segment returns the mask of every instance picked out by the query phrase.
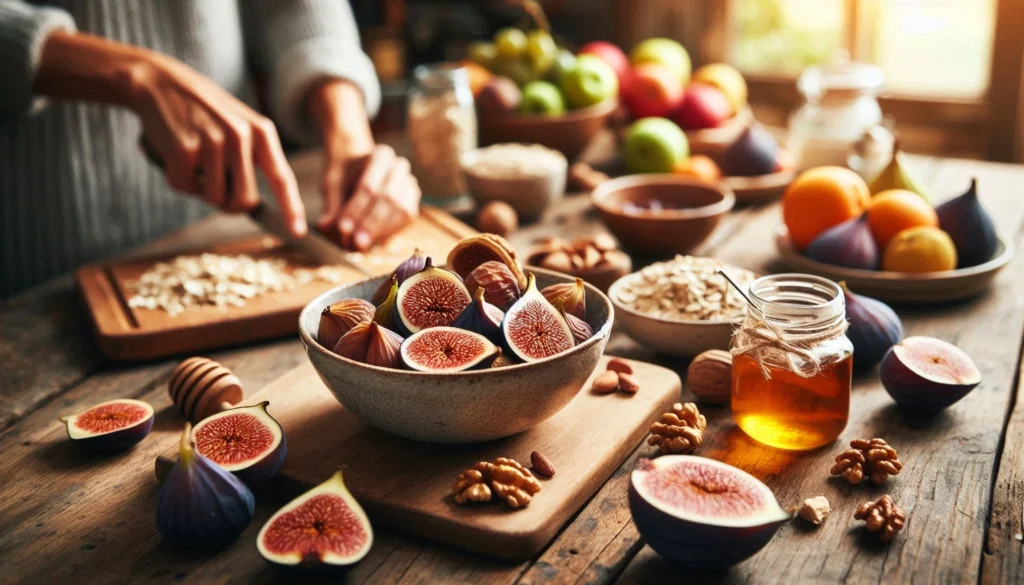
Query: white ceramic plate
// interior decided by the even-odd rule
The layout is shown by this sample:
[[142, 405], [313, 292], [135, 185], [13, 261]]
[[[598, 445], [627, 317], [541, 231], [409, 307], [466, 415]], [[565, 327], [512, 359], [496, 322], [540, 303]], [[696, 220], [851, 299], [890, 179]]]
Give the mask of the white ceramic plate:
[[984, 291], [1002, 268], [1006, 266], [1014, 255], [1014, 245], [1012, 241], [999, 235], [995, 257], [986, 263], [968, 268], [940, 272], [919, 274], [855, 269], [827, 264], [809, 258], [798, 252], [789, 238], [786, 228], [780, 225], [775, 236], [776, 244], [784, 263], [794, 269], [822, 276], [837, 281], [845, 281], [852, 291], [877, 299], [909, 303], [927, 303], [955, 301], [978, 295]]

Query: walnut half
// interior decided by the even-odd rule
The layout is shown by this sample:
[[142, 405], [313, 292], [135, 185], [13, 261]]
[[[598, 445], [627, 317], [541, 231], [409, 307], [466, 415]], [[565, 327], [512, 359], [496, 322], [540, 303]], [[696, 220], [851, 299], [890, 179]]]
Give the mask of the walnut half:
[[498, 458], [491, 462], [481, 461], [472, 468], [462, 472], [452, 487], [455, 501], [460, 505], [469, 502], [490, 502], [494, 496], [511, 508], [520, 508], [529, 504], [533, 496], [541, 490], [541, 484], [527, 469], [514, 459], [506, 458]]
[[651, 435], [648, 441], [649, 445], [658, 447], [660, 452], [664, 454], [680, 454], [691, 453], [702, 444], [702, 437], [703, 431], [706, 427], [706, 419], [699, 411], [694, 403], [675, 403], [671, 412], [663, 414], [661, 420], [652, 424], [650, 431]]

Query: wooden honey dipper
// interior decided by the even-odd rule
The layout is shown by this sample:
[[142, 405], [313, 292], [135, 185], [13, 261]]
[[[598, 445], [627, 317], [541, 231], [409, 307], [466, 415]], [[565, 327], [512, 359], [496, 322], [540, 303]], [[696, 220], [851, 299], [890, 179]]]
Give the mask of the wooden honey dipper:
[[203, 357], [192, 357], [181, 362], [174, 370], [168, 384], [170, 397], [181, 413], [188, 419], [194, 422], [226, 409], [231, 408], [243, 400], [243, 392], [240, 380], [228, 369], [217, 362]]

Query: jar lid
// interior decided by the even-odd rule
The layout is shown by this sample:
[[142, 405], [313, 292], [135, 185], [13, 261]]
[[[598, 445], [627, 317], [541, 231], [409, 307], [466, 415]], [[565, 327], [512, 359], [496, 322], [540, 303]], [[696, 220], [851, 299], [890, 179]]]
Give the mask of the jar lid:
[[469, 78], [468, 71], [459, 65], [451, 63], [439, 63], [435, 64], [421, 65], [415, 68], [414, 75], [417, 82], [423, 87], [433, 89], [450, 89], [462, 86], [468, 86]]
[[800, 76], [797, 83], [798, 90], [808, 99], [813, 100], [818, 99], [825, 95], [840, 97], [855, 97], [863, 95], [876, 95], [884, 83], [884, 71], [879, 67], [868, 64], [853, 62], [841, 62], [828, 65], [808, 67]]

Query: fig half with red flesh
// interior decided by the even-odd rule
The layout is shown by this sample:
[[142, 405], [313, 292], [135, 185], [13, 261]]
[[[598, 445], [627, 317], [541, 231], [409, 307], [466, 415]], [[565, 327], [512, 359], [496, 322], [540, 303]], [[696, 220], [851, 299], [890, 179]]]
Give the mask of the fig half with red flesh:
[[521, 298], [509, 308], [502, 323], [504, 338], [504, 344], [512, 355], [524, 362], [532, 362], [556, 355], [568, 350], [575, 346], [574, 334], [569, 325], [558, 310], [537, 290], [534, 273], [529, 273], [527, 288]]
[[233, 473], [251, 487], [257, 487], [263, 484], [279, 471], [286, 455], [286, 439], [280, 424], [265, 410], [269, 402], [265, 402], [256, 405], [225, 410], [204, 419], [196, 424], [192, 432], [197, 452], [215, 463], [222, 468]]
[[880, 368], [880, 376], [883, 386], [900, 406], [912, 410], [927, 412], [935, 412], [948, 407], [964, 397], [982, 381], [982, 375], [972, 359], [964, 352], [955, 346], [939, 339], [921, 336], [914, 336], [905, 339], [891, 348], [883, 358]]
[[342, 569], [356, 563], [366, 556], [373, 543], [372, 528], [364, 511], [345, 486], [340, 469], [331, 478], [290, 502], [275, 513], [260, 530], [257, 540], [258, 552], [270, 563], [287, 566], [301, 566], [313, 569]]
[[77, 443], [92, 450], [106, 452], [116, 452], [126, 450], [139, 442], [148, 435], [152, 428], [154, 419], [154, 408], [146, 402], [132, 399], [117, 399], [98, 404], [74, 415], [64, 416], [59, 419], [66, 425], [68, 437]]
[[432, 265], [432, 260], [428, 256], [424, 269], [408, 278], [398, 288], [396, 302], [398, 327], [403, 333], [412, 334], [426, 328], [451, 325], [471, 302], [472, 298], [460, 277], [453, 272]]
[[686, 565], [712, 568], [733, 565], [753, 555], [770, 541], [780, 526], [792, 518], [792, 514], [783, 510], [768, 487], [750, 474], [727, 464], [707, 458], [683, 455], [668, 455], [653, 460], [641, 459], [631, 474], [629, 493], [630, 508], [637, 528], [649, 545], [662, 556]]
[[478, 333], [453, 327], [436, 327], [422, 330], [406, 339], [402, 344], [401, 353], [403, 362], [412, 369], [423, 372], [440, 373], [449, 373], [481, 368], [489, 366], [498, 353], [498, 348], [484, 336]]

